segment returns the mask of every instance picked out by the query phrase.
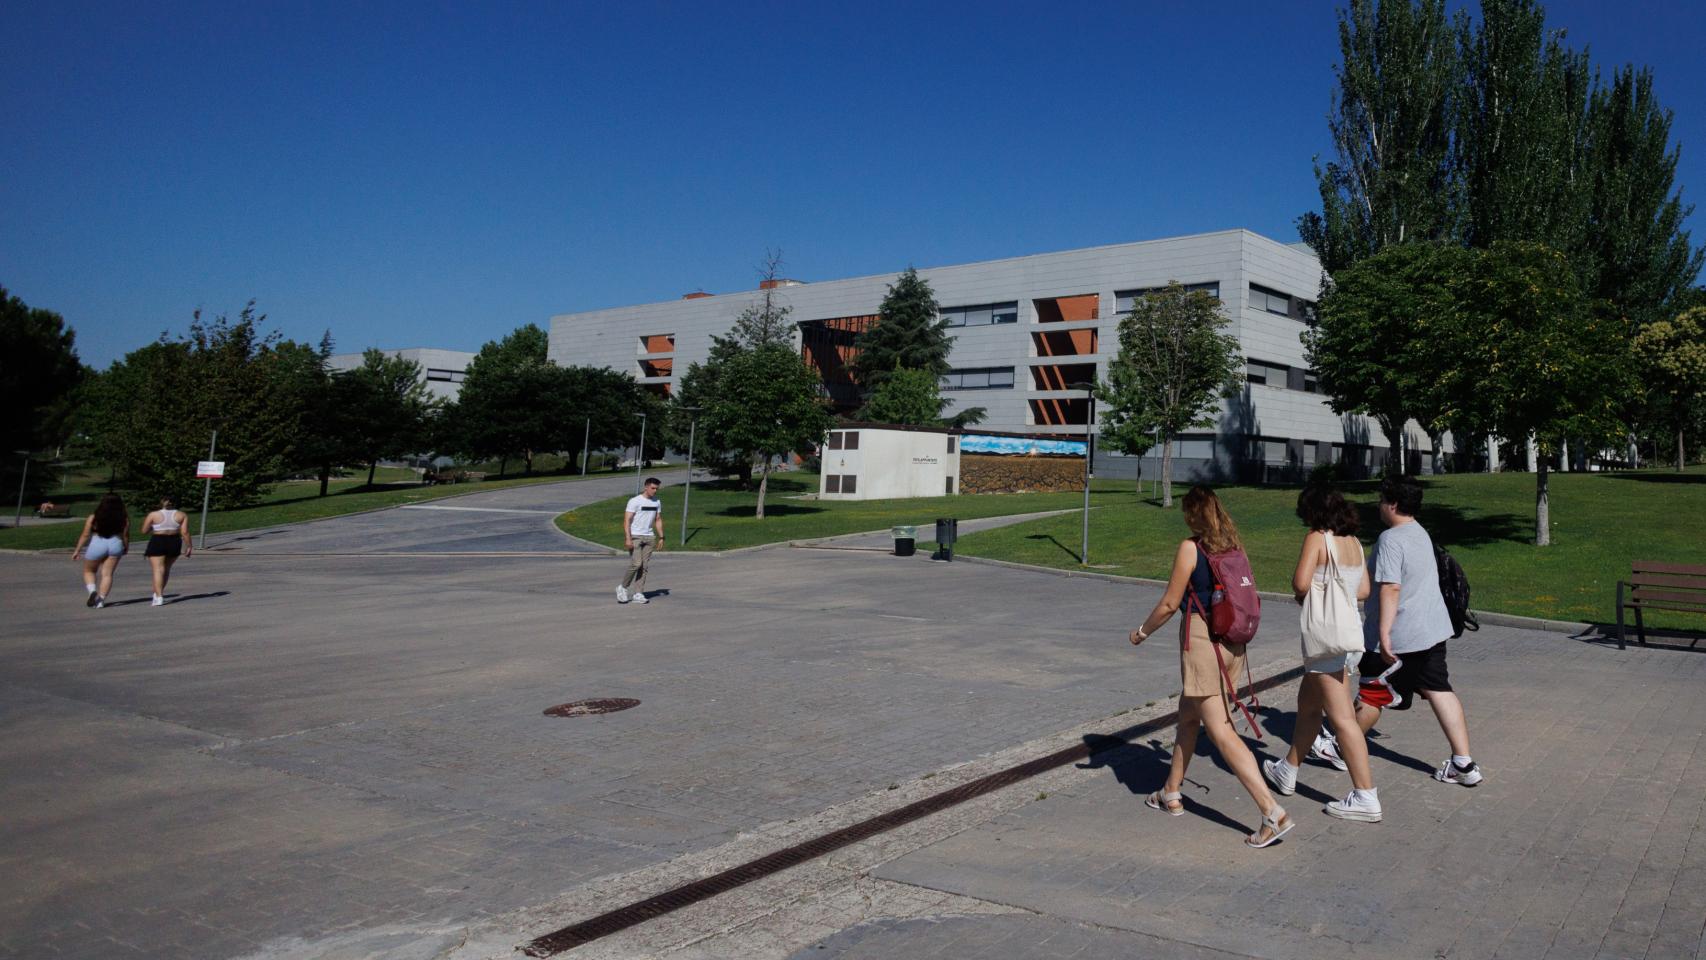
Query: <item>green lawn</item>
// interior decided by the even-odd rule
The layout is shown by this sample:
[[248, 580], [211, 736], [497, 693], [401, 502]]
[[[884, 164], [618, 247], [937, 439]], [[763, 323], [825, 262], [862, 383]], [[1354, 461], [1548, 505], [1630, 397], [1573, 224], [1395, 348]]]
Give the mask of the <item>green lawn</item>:
[[[1080, 507], [1083, 493], [971, 495], [871, 501], [809, 500], [799, 495], [818, 491], [818, 474], [793, 471], [770, 478], [764, 520], [755, 518], [756, 491], [742, 491], [729, 482], [694, 483], [686, 549], [710, 551], [876, 530], [900, 524], [916, 525], [921, 543], [934, 540], [934, 519], [945, 516], [967, 519]], [[625, 495], [582, 507], [557, 517], [557, 526], [572, 535], [613, 547], [622, 546], [621, 521]], [[673, 485], [662, 491], [667, 547], [679, 549], [682, 487]], [[1092, 485], [1091, 506], [1132, 500], [1131, 484], [1099, 481]]]
[[[579, 479], [578, 475], [540, 474], [474, 482], [423, 487], [413, 483], [386, 484], [418, 476], [414, 471], [403, 468], [379, 468], [374, 489], [365, 486], [365, 470], [351, 472], [352, 476], [331, 481], [327, 497], [318, 497], [318, 480], [287, 481], [276, 485], [260, 504], [242, 509], [208, 512], [207, 532], [222, 533], [325, 518], [410, 503], [529, 484]], [[55, 483], [46, 498], [70, 506], [76, 519], [56, 524], [13, 528], [0, 519], [0, 549], [72, 549], [85, 518], [105, 489], [106, 475], [98, 470], [74, 473], [63, 489]], [[190, 517], [192, 531], [200, 531], [199, 500], [179, 505]], [[589, 477], [610, 474], [594, 472]], [[33, 505], [25, 503], [26, 514]], [[141, 514], [133, 518], [140, 524]]]
[[[1460, 560], [1472, 584], [1474, 608], [1556, 619], [1602, 622], [1612, 619], [1616, 580], [1626, 577], [1634, 559], [1706, 563], [1706, 468], [1687, 472], [1653, 471], [1601, 474], [1552, 474], [1550, 487], [1553, 545], [1543, 548], [1532, 546], [1535, 482], [1533, 474], [1465, 474], [1422, 478], [1426, 491], [1421, 519], [1435, 540]], [[1178, 541], [1187, 532], [1176, 510], [1163, 510], [1153, 501], [1128, 495], [1115, 507], [1091, 513], [1091, 563], [1108, 573], [1165, 579]], [[1231, 487], [1218, 490], [1243, 534], [1261, 588], [1284, 592], [1295, 564], [1303, 530], [1293, 513], [1297, 487]], [[1079, 520], [1061, 516], [965, 536], [957, 548], [963, 554], [1064, 568], [1078, 568]], [[1347, 484], [1347, 494], [1362, 507], [1364, 542], [1371, 542], [1380, 530], [1375, 483]], [[1653, 616], [1655, 624], [1706, 629], [1700, 616]]]

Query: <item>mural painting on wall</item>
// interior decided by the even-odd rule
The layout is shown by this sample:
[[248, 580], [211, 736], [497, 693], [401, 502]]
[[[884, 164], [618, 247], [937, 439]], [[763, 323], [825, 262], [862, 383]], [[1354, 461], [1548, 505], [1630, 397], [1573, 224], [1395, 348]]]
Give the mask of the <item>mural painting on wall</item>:
[[984, 493], [1083, 491], [1086, 445], [1083, 441], [979, 434], [963, 434], [960, 439], [960, 492], [965, 494]]

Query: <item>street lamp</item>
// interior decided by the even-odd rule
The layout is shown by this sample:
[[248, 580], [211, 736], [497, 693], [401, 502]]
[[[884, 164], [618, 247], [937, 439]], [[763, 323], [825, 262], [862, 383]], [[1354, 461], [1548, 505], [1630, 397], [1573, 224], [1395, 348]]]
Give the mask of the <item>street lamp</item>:
[[590, 417], [586, 419], [583, 434], [583, 446], [581, 456], [581, 476], [584, 478], [587, 474], [588, 464], [590, 457]]
[[636, 453], [636, 494], [641, 493], [644, 443], [647, 423], [647, 413], [641, 412], [636, 414], [642, 421], [642, 426], [639, 446]]
[[1090, 485], [1094, 452], [1095, 396], [1095, 384], [1088, 382], [1077, 382], [1067, 385], [1068, 389], [1085, 390], [1089, 405], [1089, 415], [1086, 427], [1086, 446], [1081, 554], [1081, 566], [1088, 566], [1088, 514], [1090, 503]]
[[681, 535], [678, 543], [684, 547], [688, 533], [688, 511], [692, 480], [694, 446], [697, 416], [702, 411], [702, 407], [696, 406], [682, 406], [681, 410], [689, 414], [690, 418], [690, 437], [687, 466], [688, 470], [683, 502], [681, 529]]
[[23, 467], [14, 522], [14, 528], [21, 526], [21, 512], [30, 458], [30, 450], [15, 450], [14, 453], [20, 455], [23, 459]]

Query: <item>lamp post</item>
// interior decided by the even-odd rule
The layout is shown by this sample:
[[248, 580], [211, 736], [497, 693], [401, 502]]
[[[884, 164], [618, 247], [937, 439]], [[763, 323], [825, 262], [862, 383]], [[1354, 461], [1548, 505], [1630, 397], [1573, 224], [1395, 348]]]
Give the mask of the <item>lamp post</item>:
[[590, 459], [590, 449], [589, 445], [590, 435], [590, 418], [587, 417], [583, 434], [583, 442], [581, 470], [581, 476], [584, 478], [587, 474], [588, 463]]
[[639, 446], [636, 453], [636, 494], [640, 493], [642, 486], [642, 475], [644, 443], [647, 423], [647, 413], [641, 412], [636, 414], [642, 421], [642, 425]]
[[678, 543], [684, 547], [687, 539], [688, 529], [688, 514], [692, 480], [693, 462], [697, 415], [702, 411], [702, 407], [694, 406], [685, 406], [680, 408], [684, 412], [688, 413], [690, 417], [690, 436], [687, 467], [688, 471], [684, 493], [681, 529], [681, 535]]
[[23, 457], [23, 467], [14, 522], [14, 528], [21, 526], [21, 511], [30, 459], [30, 450], [16, 450], [13, 452]]
[[1094, 450], [1095, 398], [1093, 382], [1078, 382], [1067, 385], [1069, 389], [1077, 389], [1086, 391], [1089, 407], [1089, 415], [1086, 427], [1086, 446], [1081, 553], [1081, 566], [1088, 566], [1088, 513], [1090, 505], [1090, 485]]

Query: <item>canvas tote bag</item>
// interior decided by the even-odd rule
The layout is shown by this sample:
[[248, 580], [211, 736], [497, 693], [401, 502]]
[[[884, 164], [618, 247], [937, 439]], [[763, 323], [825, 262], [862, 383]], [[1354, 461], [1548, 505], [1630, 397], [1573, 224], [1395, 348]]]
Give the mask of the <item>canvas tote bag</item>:
[[1357, 608], [1354, 589], [1345, 579], [1336, 559], [1331, 533], [1324, 533], [1326, 549], [1325, 581], [1319, 578], [1312, 578], [1310, 589], [1304, 600], [1300, 616], [1303, 653], [1305, 661], [1362, 652], [1364, 648], [1362, 621]]

